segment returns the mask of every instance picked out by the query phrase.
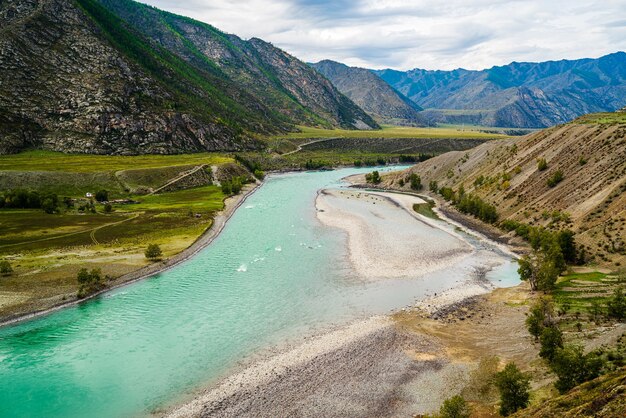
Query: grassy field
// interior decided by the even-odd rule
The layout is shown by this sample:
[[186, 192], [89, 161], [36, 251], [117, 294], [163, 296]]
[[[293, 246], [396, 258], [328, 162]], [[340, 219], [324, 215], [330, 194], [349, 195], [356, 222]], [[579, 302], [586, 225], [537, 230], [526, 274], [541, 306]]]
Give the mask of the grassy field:
[[612, 112], [610, 113], [599, 113], [584, 115], [570, 123], [596, 124], [626, 124], [626, 112]]
[[347, 130], [337, 129], [331, 130], [307, 127], [303, 126], [299, 127], [300, 131], [273, 137], [270, 139], [299, 139], [322, 138], [463, 138], [494, 139], [506, 137], [505, 135], [499, 134], [481, 132], [482, 127], [468, 127], [465, 129], [459, 126], [437, 127], [408, 127], [383, 125], [381, 130]]
[[[215, 213], [223, 208], [224, 196], [219, 186], [207, 185], [155, 195], [147, 195], [144, 191], [156, 188], [179, 176], [183, 172], [199, 165], [221, 165], [234, 162], [234, 158], [219, 154], [203, 154], [160, 156], [115, 156], [69, 155], [53, 152], [31, 151], [25, 153], [0, 157], [0, 191], [18, 187], [54, 193], [75, 199], [74, 207], [60, 206], [57, 214], [46, 214], [42, 209], [0, 209], [0, 259], [8, 260], [15, 271], [9, 277], [0, 277], [0, 317], [44, 308], [60, 301], [74, 298], [77, 290], [76, 273], [82, 267], [102, 269], [102, 274], [114, 278], [148, 264], [143, 253], [149, 242], [160, 245], [165, 257], [169, 257], [187, 248], [212, 224]], [[95, 202], [95, 213], [89, 210], [79, 211], [79, 207], [89, 202], [84, 197], [86, 191], [94, 192], [101, 189], [108, 190], [110, 199], [122, 197], [138, 202], [133, 204], [113, 204], [113, 211], [107, 214], [103, 204]]]
[[28, 151], [12, 155], [0, 155], [0, 171], [6, 170], [15, 171], [43, 171], [81, 173], [106, 172], [135, 169], [142, 169], [175, 166], [208, 164], [213, 165], [222, 164], [233, 161], [231, 157], [217, 153], [207, 153], [172, 155], [113, 156], [78, 154], [69, 154], [47, 151]]

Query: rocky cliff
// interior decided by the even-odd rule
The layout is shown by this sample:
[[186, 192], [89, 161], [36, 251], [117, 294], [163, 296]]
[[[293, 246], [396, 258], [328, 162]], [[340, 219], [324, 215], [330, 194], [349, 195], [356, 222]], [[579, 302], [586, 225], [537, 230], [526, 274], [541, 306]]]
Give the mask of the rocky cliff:
[[[17, 0], [0, 3], [0, 153], [15, 152], [25, 148], [39, 148], [69, 152], [83, 152], [107, 154], [172, 153], [208, 150], [239, 150], [259, 147], [257, 136], [276, 132], [293, 130], [295, 124], [351, 127], [364, 125], [378, 127], [364, 112], [303, 63], [260, 41], [248, 43], [249, 53], [260, 58], [247, 66], [265, 75], [273, 89], [249, 89], [256, 82], [263, 84], [253, 71], [231, 71], [215, 56], [222, 56], [223, 44], [202, 37], [207, 25], [131, 2], [99, 2], [95, 0]], [[124, 7], [161, 20], [177, 18], [190, 34], [188, 38], [181, 36], [173, 28], [168, 32], [188, 49], [177, 48], [165, 34], [159, 37], [146, 29], [157, 25], [137, 26], [119, 16]], [[288, 86], [313, 85], [310, 89], [301, 88], [298, 94], [289, 91]], [[261, 58], [275, 63], [280, 72], [269, 64], [262, 64]], [[224, 41], [231, 51], [240, 51], [235, 45]], [[220, 40], [227, 36], [211, 29]], [[272, 59], [280, 55], [284, 61]]]
[[426, 124], [424, 117], [419, 114], [421, 107], [399, 93], [383, 80], [368, 69], [349, 67], [340, 63], [328, 60], [324, 60], [310, 65], [327, 78], [344, 94], [373, 117], [384, 123], [404, 125], [422, 126]]

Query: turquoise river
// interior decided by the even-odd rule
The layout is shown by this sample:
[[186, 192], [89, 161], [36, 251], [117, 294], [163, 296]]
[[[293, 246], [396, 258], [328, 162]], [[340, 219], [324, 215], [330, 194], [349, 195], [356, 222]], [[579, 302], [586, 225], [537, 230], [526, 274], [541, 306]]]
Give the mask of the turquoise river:
[[[314, 202], [317, 191], [326, 187], [341, 187], [341, 177], [368, 170], [342, 169], [337, 171], [297, 173], [272, 176], [237, 210], [217, 239], [193, 258], [164, 273], [110, 292], [95, 300], [12, 326], [0, 328], [0, 417], [121, 417], [144, 416], [187, 398], [199, 388], [205, 387], [231, 371], [252, 355], [281, 342], [297, 338], [331, 324], [343, 323], [363, 316], [382, 313], [413, 303], [426, 293], [449, 288], [472, 268], [471, 260], [455, 270], [437, 273], [413, 280], [395, 280], [365, 283], [352, 275], [346, 259], [345, 236], [339, 231], [324, 226], [316, 220]], [[487, 276], [501, 286], [517, 284], [514, 262], [507, 258], [505, 262]]]

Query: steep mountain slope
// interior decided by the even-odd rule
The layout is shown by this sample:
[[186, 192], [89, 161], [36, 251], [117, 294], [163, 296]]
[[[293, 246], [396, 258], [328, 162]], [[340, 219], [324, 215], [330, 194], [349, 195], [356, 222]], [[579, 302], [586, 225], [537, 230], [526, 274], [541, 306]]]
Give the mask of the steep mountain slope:
[[[147, 37], [94, 0], [20, 0], [0, 3], [0, 153], [15, 152], [25, 148], [40, 148], [70, 152], [85, 152], [107, 154], [174, 153], [208, 150], [233, 150], [258, 147], [257, 135], [293, 130], [295, 124], [305, 123], [326, 126], [376, 125], [366, 114], [305, 64], [260, 41], [249, 42], [258, 46], [255, 51], [272, 65], [257, 68], [278, 85], [310, 85], [314, 87], [300, 89], [300, 102], [294, 93], [290, 106], [279, 107], [265, 95], [234, 79], [206, 54], [201, 54], [189, 47], [195, 62], [180, 51], [176, 54]], [[218, 48], [208, 43], [203, 46], [208, 53]], [[200, 28], [204, 24], [180, 18]], [[131, 2], [124, 2], [130, 9], [136, 6]], [[176, 35], [185, 45], [191, 42]], [[146, 13], [155, 9], [142, 6]]]
[[191, 64], [208, 71], [217, 69], [238, 85], [242, 86], [259, 100], [296, 123], [312, 125], [371, 128], [377, 128], [376, 123], [309, 66], [272, 45], [257, 38], [245, 41], [234, 35], [226, 34], [207, 24], [160, 10], [129, 0], [98, 0], [106, 7], [154, 42]]
[[[567, 124], [551, 128], [523, 137], [488, 142], [466, 152], [450, 152], [421, 163], [403, 173], [386, 177], [383, 184], [388, 187], [408, 189], [400, 186], [398, 181], [412, 172], [419, 174], [426, 188], [431, 181], [437, 181], [439, 186], [451, 187], [456, 190], [462, 185], [467, 193], [473, 193], [496, 206], [500, 219], [510, 219], [532, 225], [570, 227], [576, 234], [576, 239], [596, 262], [613, 266], [626, 261], [626, 124], [626, 113], [612, 113], [588, 115]], [[563, 179], [551, 187], [547, 181], [561, 171]], [[538, 159], [545, 159], [547, 167], [542, 171], [538, 164]]]
[[477, 123], [493, 126], [532, 128], [545, 127], [569, 121], [583, 114], [604, 111], [613, 111], [623, 106], [626, 101], [626, 53], [619, 52], [596, 59], [567, 60], [536, 63], [513, 63], [480, 71], [472, 71], [461, 69], [450, 71], [431, 71], [416, 69], [404, 72], [392, 70], [376, 71], [378, 75], [411, 100], [427, 109], [451, 109], [457, 111], [428, 111], [430, 117], [449, 122]]
[[355, 67], [349, 67], [343, 64], [329, 60], [325, 60], [310, 65], [327, 78], [344, 94], [352, 100], [370, 115], [384, 123], [403, 124], [422, 126], [426, 123], [424, 118], [418, 113], [422, 108], [392, 88], [384, 81], [369, 70]]

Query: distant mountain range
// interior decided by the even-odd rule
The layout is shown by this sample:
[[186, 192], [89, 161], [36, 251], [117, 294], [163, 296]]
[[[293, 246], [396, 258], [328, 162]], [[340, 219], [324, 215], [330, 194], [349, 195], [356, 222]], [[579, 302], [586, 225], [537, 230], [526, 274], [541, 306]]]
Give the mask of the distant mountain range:
[[[422, 123], [463, 123], [490, 126], [522, 128], [542, 128], [569, 121], [583, 114], [604, 111], [613, 111], [626, 104], [626, 53], [619, 52], [596, 59], [567, 60], [536, 63], [513, 63], [480, 71], [459, 69], [451, 71], [433, 71], [417, 69], [407, 71], [387, 70], [373, 71], [392, 88], [386, 88], [366, 74], [367, 69], [348, 67], [330, 60], [311, 65], [329, 79], [340, 90], [373, 116], [384, 122], [390, 119], [418, 120]], [[420, 107], [426, 109], [418, 115], [414, 114]]]
[[329, 60], [325, 60], [310, 65], [327, 78], [343, 93], [373, 117], [383, 123], [420, 126], [426, 123], [424, 116], [420, 115], [421, 107], [394, 89], [386, 82], [371, 71], [363, 68], [349, 67], [341, 63]]
[[379, 128], [374, 120], [309, 66], [286, 53], [259, 39], [244, 40], [221, 32], [210, 25], [127, 0], [17, 0], [0, 2], [0, 153], [15, 152], [25, 148], [40, 148], [70, 152], [84, 152], [110, 154], [175, 153], [208, 150], [234, 150], [259, 147], [257, 138], [261, 135], [295, 130], [295, 125], [352, 128]]

